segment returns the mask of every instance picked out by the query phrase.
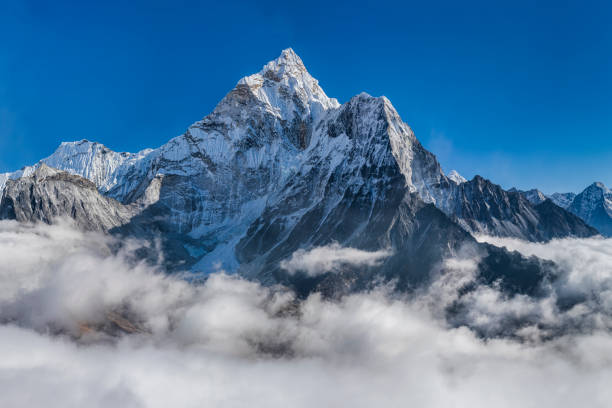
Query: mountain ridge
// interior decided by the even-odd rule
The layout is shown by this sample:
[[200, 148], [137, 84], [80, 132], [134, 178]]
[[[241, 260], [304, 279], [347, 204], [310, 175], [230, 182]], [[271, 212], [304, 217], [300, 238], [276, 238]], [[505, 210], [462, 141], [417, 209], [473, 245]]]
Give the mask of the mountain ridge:
[[513, 189], [508, 191], [515, 191], [521, 194], [532, 203], [537, 205], [549, 199], [560, 207], [577, 216], [589, 225], [595, 228], [602, 234], [608, 237], [612, 237], [612, 192], [601, 182], [594, 182], [578, 194], [572, 193], [555, 193], [548, 196], [536, 189], [524, 191]]
[[[469, 181], [445, 175], [434, 154], [426, 150], [386, 97], [373, 97], [362, 92], [342, 105], [326, 95], [295, 53], [288, 48], [258, 73], [242, 78], [209, 115], [191, 125], [186, 132], [156, 149], [147, 149], [137, 153], [116, 153], [98, 143], [85, 141], [64, 143], [51, 156], [13, 176], [26, 177], [44, 164], [90, 180], [102, 196], [135, 210], [128, 221], [119, 223], [111, 231], [145, 237], [162, 236], [164, 249], [174, 256], [174, 264], [195, 271], [210, 271], [217, 265], [232, 272], [239, 269], [262, 280], [274, 281], [282, 277], [276, 265], [295, 250], [335, 242], [366, 250], [374, 250], [391, 245], [397, 255], [383, 264], [380, 270], [391, 270], [390, 264], [405, 275], [418, 276], [445, 257], [454, 255], [464, 243], [475, 244], [470, 234], [483, 233], [540, 241], [565, 236], [590, 236], [596, 233], [570, 217], [562, 208], [546, 207], [547, 213], [538, 210], [518, 193], [508, 192], [479, 176]], [[72, 189], [80, 183], [69, 179], [66, 188]], [[40, 194], [52, 200], [57, 197], [43, 190]]]

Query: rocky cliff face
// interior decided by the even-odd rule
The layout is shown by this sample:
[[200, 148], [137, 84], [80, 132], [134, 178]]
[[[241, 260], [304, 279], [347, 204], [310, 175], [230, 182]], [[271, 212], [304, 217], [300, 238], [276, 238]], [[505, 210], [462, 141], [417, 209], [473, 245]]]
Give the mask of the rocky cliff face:
[[500, 236], [515, 237], [531, 241], [547, 241], [551, 239], [570, 236], [581, 237], [589, 237], [597, 234], [596, 230], [588, 226], [585, 222], [552, 203], [542, 205], [546, 200], [542, 201], [537, 190], [533, 190], [531, 195], [516, 190], [506, 191], [499, 186], [484, 178], [477, 176], [471, 180], [457, 185], [450, 185], [440, 194], [445, 201], [441, 201], [437, 204], [464, 228], [474, 234], [480, 234]]

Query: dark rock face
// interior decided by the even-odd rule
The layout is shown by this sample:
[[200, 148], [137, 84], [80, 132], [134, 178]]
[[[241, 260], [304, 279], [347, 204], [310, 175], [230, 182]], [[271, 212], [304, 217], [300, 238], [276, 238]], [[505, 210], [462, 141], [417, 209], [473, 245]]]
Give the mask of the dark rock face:
[[446, 202], [445, 211], [461, 225], [472, 233], [511, 237], [515, 237], [531, 241], [547, 241], [553, 238], [570, 237], [589, 237], [597, 234], [596, 230], [577, 217], [547, 200], [535, 206], [521, 191], [506, 191], [499, 186], [477, 175], [473, 180], [449, 187], [449, 197]]
[[538, 230], [541, 237], [546, 237], [546, 240], [571, 236], [576, 237], [586, 237], [598, 235], [599, 231], [586, 223], [582, 219], [554, 204], [551, 200], [548, 199], [535, 207], [536, 212], [537, 211], [539, 218]]

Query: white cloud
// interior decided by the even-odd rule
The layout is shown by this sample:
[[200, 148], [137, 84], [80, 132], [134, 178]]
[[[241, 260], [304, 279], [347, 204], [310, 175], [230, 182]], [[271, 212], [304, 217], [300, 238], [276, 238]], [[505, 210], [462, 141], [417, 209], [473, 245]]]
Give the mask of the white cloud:
[[298, 250], [287, 260], [282, 261], [280, 266], [292, 275], [301, 271], [310, 276], [315, 276], [329, 272], [336, 272], [343, 266], [373, 266], [377, 265], [384, 259], [391, 255], [391, 250], [366, 251], [348, 247], [342, 247], [336, 242], [326, 246], [316, 247], [307, 251], [303, 249]]
[[[0, 221], [0, 406], [39, 407], [165, 407], [169, 406], [280, 407], [346, 406], [493, 407], [535, 406], [560, 408], [580, 406], [607, 407], [612, 396], [612, 337], [604, 324], [579, 334], [566, 333], [548, 341], [518, 341], [513, 338], [482, 339], [466, 327], [452, 328], [444, 318], [443, 309], [459, 301], [470, 307], [462, 318], [472, 326], [493, 329], [510, 316], [532, 316], [557, 323], [565, 321], [567, 312], [547, 304], [555, 297], [536, 299], [504, 295], [494, 287], [478, 287], [465, 294], [461, 289], [475, 280], [477, 260], [469, 257], [447, 260], [444, 273], [429, 290], [403, 297], [380, 290], [346, 296], [338, 301], [328, 301], [315, 294], [300, 302], [291, 293], [216, 272], [202, 285], [189, 285], [178, 277], [166, 276], [156, 267], [134, 261], [133, 253], [140, 243], [128, 241], [118, 253], [108, 250], [118, 243], [107, 237], [77, 232], [66, 226], [27, 226]], [[565, 251], [554, 242], [546, 251], [561, 259], [571, 246], [583, 248], [578, 261], [564, 265], [568, 275], [561, 286], [573, 285], [572, 290], [593, 290], [608, 277], [603, 256], [612, 246], [611, 242], [576, 241], [568, 242]], [[83, 324], [98, 330], [108, 321], [108, 311], [120, 312], [144, 329], [144, 333], [113, 337], [83, 333]], [[605, 316], [607, 305], [596, 308], [587, 301], [583, 314]], [[588, 269], [589, 278], [569, 279], [577, 266]], [[530, 326], [519, 329], [525, 338], [534, 327]], [[520, 251], [534, 250], [529, 244]]]
[[568, 301], [569, 310], [556, 310], [548, 314], [557, 313], [553, 318], [558, 320], [557, 324], [563, 326], [571, 325], [575, 327], [608, 330], [612, 330], [612, 239], [605, 239], [600, 237], [580, 239], [572, 238], [556, 239], [546, 243], [533, 243], [516, 239], [481, 236], [477, 239], [518, 252], [526, 256], [536, 256], [543, 259], [552, 260], [557, 266], [557, 279], [551, 283], [551, 298], [555, 300]]

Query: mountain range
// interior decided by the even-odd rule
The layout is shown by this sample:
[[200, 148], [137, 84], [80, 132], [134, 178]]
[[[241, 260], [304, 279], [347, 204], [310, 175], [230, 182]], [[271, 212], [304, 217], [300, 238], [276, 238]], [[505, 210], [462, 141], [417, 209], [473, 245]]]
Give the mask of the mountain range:
[[[597, 182], [578, 195], [558, 194], [547, 197], [537, 191], [506, 190], [479, 175], [468, 181], [455, 172], [445, 174], [435, 155], [424, 148], [387, 98], [360, 94], [342, 104], [327, 95], [290, 48], [255, 74], [242, 78], [209, 115], [191, 125], [186, 132], [158, 148], [123, 154], [86, 140], [64, 143], [50, 156], [17, 172], [0, 175], [0, 218], [51, 223], [59, 217], [71, 217], [80, 228], [159, 242], [168, 271], [185, 270], [204, 274], [219, 268], [267, 283], [287, 283], [305, 294], [313, 290], [336, 294], [367, 287], [381, 277], [396, 280], [399, 288], [408, 288], [428, 280], [434, 270], [444, 270], [443, 259], [460, 254], [467, 247], [479, 254], [481, 279], [520, 291], [531, 291], [551, 270], [550, 263], [477, 242], [474, 236], [484, 234], [544, 242], [555, 238], [612, 235], [612, 192]], [[296, 252], [334, 244], [370, 252], [385, 250], [390, 254], [376, 264], [345, 265], [338, 271], [312, 276], [302, 273], [290, 273], [281, 265]], [[159, 251], [154, 247], [144, 256], [160, 260]]]
[[524, 195], [532, 204], [537, 205], [549, 199], [558, 206], [576, 215], [588, 224], [594, 227], [603, 235], [607, 237], [612, 237], [612, 192], [602, 182], [595, 182], [589, 186], [579, 194], [571, 193], [555, 193], [547, 196], [537, 189], [522, 191], [511, 189]]

